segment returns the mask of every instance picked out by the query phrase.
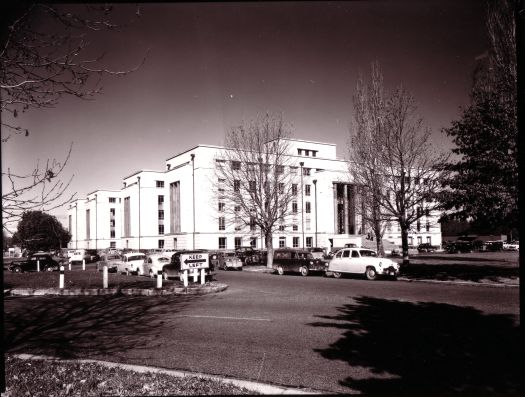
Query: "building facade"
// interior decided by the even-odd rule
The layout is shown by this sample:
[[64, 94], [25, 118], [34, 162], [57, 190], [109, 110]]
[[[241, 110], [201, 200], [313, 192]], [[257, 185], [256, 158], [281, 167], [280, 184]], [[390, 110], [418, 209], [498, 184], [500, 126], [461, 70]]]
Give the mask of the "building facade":
[[[69, 248], [83, 248], [172, 249], [233, 249], [240, 246], [266, 247], [261, 231], [253, 228], [236, 228], [234, 222], [225, 222], [220, 213], [221, 208], [217, 201], [216, 162], [227, 148], [210, 145], [199, 145], [167, 159], [162, 171], [141, 170], [123, 178], [123, 185], [119, 191], [99, 190], [92, 192], [84, 199], [78, 199], [71, 203], [68, 210], [69, 230], [72, 236]], [[361, 245], [368, 232], [361, 219], [359, 188], [353, 184], [346, 160], [336, 159], [336, 148], [334, 144], [292, 139], [288, 139], [290, 172], [299, 172], [301, 181], [291, 213], [291, 221], [274, 233], [273, 247], [319, 247], [328, 248], [350, 242]], [[441, 230], [438, 222], [439, 214], [427, 211], [409, 236], [409, 243], [429, 242], [434, 245], [441, 245]], [[387, 226], [385, 237], [390, 243], [401, 245], [400, 229], [393, 223]]]

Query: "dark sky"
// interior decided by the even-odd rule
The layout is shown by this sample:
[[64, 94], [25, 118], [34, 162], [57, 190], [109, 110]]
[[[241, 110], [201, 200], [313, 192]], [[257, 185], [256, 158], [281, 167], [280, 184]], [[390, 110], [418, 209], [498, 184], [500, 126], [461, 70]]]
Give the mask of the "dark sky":
[[[372, 61], [379, 61], [388, 89], [401, 83], [410, 90], [419, 104], [419, 113], [432, 130], [435, 144], [446, 149], [451, 145], [440, 130], [459, 117], [459, 107], [467, 104], [475, 58], [486, 50], [484, 2], [476, 0], [438, 1], [390, 1], [315, 2], [280, 2], [117, 4], [112, 17], [126, 26], [118, 32], [92, 34], [88, 37], [93, 54], [105, 52], [104, 64], [115, 69], [133, 68], [149, 50], [146, 62], [138, 71], [124, 77], [104, 79], [104, 94], [91, 103], [69, 98], [55, 108], [27, 113], [17, 121], [33, 132], [29, 138], [17, 137], [3, 147], [3, 163], [18, 169], [31, 169], [33, 159], [62, 158], [71, 142], [75, 144], [67, 173], [75, 175], [70, 191], [77, 191], [80, 198], [97, 189], [120, 189], [122, 178], [139, 169], [162, 169], [165, 159], [200, 143], [222, 144], [225, 130], [263, 112], [282, 112], [284, 119], [292, 125], [293, 136], [297, 138], [336, 143], [339, 157], [345, 158], [349, 124], [352, 119], [352, 97], [359, 71], [367, 75]], [[55, 212], [63, 221], [64, 209]], [[141, 17], [133, 18], [138, 8]]]

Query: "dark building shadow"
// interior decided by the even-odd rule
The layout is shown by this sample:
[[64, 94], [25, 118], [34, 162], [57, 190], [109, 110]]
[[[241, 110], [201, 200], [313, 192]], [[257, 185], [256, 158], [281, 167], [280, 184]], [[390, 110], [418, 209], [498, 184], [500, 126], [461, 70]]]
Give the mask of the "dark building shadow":
[[155, 349], [155, 328], [162, 326], [164, 315], [176, 313], [195, 297], [175, 296], [158, 297], [100, 296], [89, 296], [87, 297], [7, 298], [4, 302], [4, 348], [6, 352], [19, 353], [43, 354], [66, 358], [86, 358], [89, 354], [112, 355], [125, 352], [129, 349]]
[[344, 330], [343, 337], [328, 348], [314, 350], [327, 359], [345, 361], [351, 366], [362, 366], [370, 369], [375, 376], [365, 379], [349, 378], [338, 380], [341, 385], [369, 394], [394, 395], [484, 395], [519, 394], [521, 366], [518, 330], [512, 315], [486, 315], [473, 308], [436, 303], [415, 303], [364, 297], [355, 298], [355, 303], [340, 308], [337, 316], [318, 316], [321, 320], [310, 325], [317, 327], [331, 327]]

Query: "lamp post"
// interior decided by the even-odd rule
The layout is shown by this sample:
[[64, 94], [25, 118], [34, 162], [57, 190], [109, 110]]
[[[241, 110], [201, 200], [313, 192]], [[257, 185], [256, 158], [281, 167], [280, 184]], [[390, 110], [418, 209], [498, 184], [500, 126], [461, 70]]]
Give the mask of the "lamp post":
[[140, 187], [140, 183], [141, 177], [139, 176], [137, 177], [138, 183], [138, 249], [140, 253], [141, 227], [141, 200]]
[[192, 213], [193, 223], [192, 244], [192, 249], [195, 249], [195, 180], [194, 173], [195, 169], [194, 164], [195, 154], [191, 154], [192, 170]]
[[318, 247], [317, 240], [317, 184], [317, 180], [315, 179], [313, 180], [314, 188], [314, 198], [315, 202], [314, 206], [315, 214], [315, 247]]
[[305, 246], [304, 227], [304, 212], [303, 208], [304, 204], [303, 199], [303, 170], [304, 162], [300, 162], [301, 171], [301, 216], [302, 236], [302, 247], [304, 250]]

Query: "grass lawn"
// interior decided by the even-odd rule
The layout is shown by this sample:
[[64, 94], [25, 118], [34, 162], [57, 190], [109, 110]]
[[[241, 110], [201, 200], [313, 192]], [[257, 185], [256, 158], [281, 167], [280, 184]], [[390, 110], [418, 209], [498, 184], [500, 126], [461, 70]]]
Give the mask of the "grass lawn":
[[[8, 271], [4, 271], [4, 289], [15, 288], [59, 288], [59, 272], [36, 272], [14, 273]], [[103, 288], [103, 273], [93, 268], [88, 268], [84, 271], [78, 268], [71, 271], [65, 270], [64, 275], [64, 284], [65, 288]], [[145, 276], [125, 275], [114, 273], [108, 273], [108, 288], [156, 288], [156, 278], [152, 278]], [[183, 283], [180, 280], [163, 280], [163, 288], [183, 287]], [[192, 283], [193, 277], [189, 277], [189, 287]]]
[[142, 373], [90, 363], [74, 363], [68, 362], [21, 359], [8, 354], [5, 357], [5, 368], [6, 392], [2, 395], [12, 397], [25, 395], [38, 397], [65, 396], [159, 396], [182, 395], [237, 395], [258, 394], [251, 391], [223, 382], [195, 377], [186, 377], [182, 378], [158, 373]]

